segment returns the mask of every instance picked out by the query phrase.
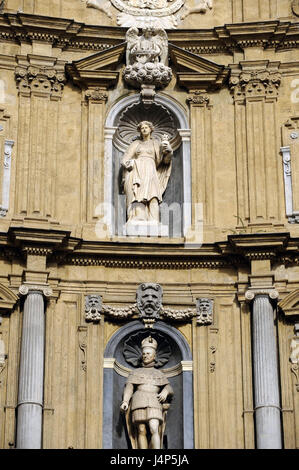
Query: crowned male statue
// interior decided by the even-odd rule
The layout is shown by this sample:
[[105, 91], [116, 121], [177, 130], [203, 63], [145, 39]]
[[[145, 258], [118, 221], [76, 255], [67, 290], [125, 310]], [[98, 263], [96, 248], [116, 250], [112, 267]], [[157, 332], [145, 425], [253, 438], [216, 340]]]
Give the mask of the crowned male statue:
[[131, 372], [128, 378], [124, 389], [123, 400], [120, 407], [121, 411], [126, 412], [126, 419], [128, 431], [133, 448], [140, 449], [162, 449], [163, 435], [166, 423], [166, 414], [169, 407], [167, 400], [173, 395], [173, 391], [166, 376], [160, 371], [155, 368], [156, 353], [158, 345], [155, 339], [150, 336], [144, 339], [141, 343], [142, 355], [142, 367], [136, 369]]

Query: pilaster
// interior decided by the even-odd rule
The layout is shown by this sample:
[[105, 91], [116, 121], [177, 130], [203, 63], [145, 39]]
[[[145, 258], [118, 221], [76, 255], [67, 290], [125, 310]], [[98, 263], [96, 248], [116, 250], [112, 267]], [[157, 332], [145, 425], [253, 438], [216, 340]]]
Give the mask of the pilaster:
[[57, 140], [58, 132], [58, 119], [59, 103], [61, 99], [65, 81], [64, 64], [56, 59], [30, 55], [26, 57], [18, 57], [18, 66], [15, 71], [15, 75], [19, 94], [19, 114], [17, 171], [16, 176], [16, 196], [15, 219], [22, 219], [54, 222], [55, 217]]
[[[266, 60], [258, 60], [256, 61], [243, 61], [237, 66], [231, 66], [230, 84], [235, 106], [235, 130], [236, 152], [237, 183], [238, 215], [239, 221], [253, 226], [278, 224], [282, 217], [282, 209], [281, 198], [283, 189], [281, 183], [280, 167], [277, 156], [278, 132], [276, 118], [278, 93], [281, 81], [281, 75], [279, 71], [280, 62], [270, 62]], [[273, 187], [278, 189], [273, 193]]]
[[86, 215], [86, 223], [96, 222], [99, 218], [96, 214], [96, 208], [104, 199], [104, 183], [103, 179], [104, 171], [104, 137], [105, 117], [106, 103], [108, 99], [107, 89], [104, 87], [90, 87], [82, 93], [87, 107], [87, 179], [86, 196], [87, 200]]
[[[213, 159], [212, 144], [213, 140], [212, 133], [212, 106], [210, 102], [210, 95], [202, 90], [190, 90], [187, 100], [190, 108], [190, 126], [192, 130], [191, 137], [191, 154], [192, 180], [192, 206], [194, 211], [194, 204], [203, 204], [203, 211], [205, 224], [210, 226], [214, 224], [214, 202], [215, 202], [213, 178], [214, 173], [213, 168]], [[192, 214], [192, 220], [194, 220], [195, 214]]]

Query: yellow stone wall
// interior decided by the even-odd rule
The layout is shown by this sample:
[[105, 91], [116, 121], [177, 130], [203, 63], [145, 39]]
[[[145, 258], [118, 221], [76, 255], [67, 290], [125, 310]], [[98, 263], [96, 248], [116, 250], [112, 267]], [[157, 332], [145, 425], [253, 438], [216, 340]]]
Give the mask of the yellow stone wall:
[[[104, 123], [112, 105], [124, 95], [136, 93], [122, 82], [120, 73], [118, 85], [107, 90], [108, 101], [87, 104], [83, 92], [68, 76], [63, 91], [57, 96], [18, 89], [15, 74], [16, 67], [32, 65], [55, 68], [62, 73], [66, 64], [97, 53], [98, 49], [78, 43], [76, 47], [64, 47], [39, 38], [7, 39], [0, 34], [0, 148], [3, 156], [5, 138], [13, 141], [9, 213], [0, 220], [0, 283], [16, 294], [23, 281], [46, 280], [55, 293], [47, 303], [46, 328], [43, 448], [102, 448], [103, 353], [107, 342], [122, 324], [103, 318], [99, 324], [87, 323], [84, 318], [84, 295], [95, 292], [102, 295], [104, 304], [119, 305], [134, 303], [137, 286], [142, 282], [159, 282], [164, 288], [163, 305], [179, 308], [194, 306], [197, 298], [210, 296], [215, 302], [214, 325], [198, 327], [195, 320], [177, 326], [189, 343], [194, 358], [194, 424], [196, 448], [255, 448], [254, 432], [250, 308], [243, 298], [252, 274], [271, 275], [282, 300], [299, 287], [298, 244], [299, 224], [289, 224], [286, 218], [282, 158], [279, 147], [289, 144], [284, 125], [290, 118], [299, 116], [299, 103], [292, 99], [294, 80], [299, 80], [298, 34], [290, 34], [290, 42], [281, 49], [259, 43], [198, 54], [203, 58], [234, 70], [257, 61], [256, 68], [278, 68], [282, 79], [275, 98], [264, 97], [245, 103], [235, 99], [228, 78], [221, 88], [208, 91], [209, 101], [206, 106], [187, 99], [193, 92], [178, 84], [175, 66], [173, 79], [163, 93], [181, 104], [187, 114], [192, 132], [191, 155], [193, 202], [204, 202], [204, 234], [202, 251], [196, 253], [187, 267], [183, 265], [185, 253], [182, 242], [170, 241], [165, 259], [172, 258], [167, 267], [162, 258], [155, 264], [155, 254], [165, 249], [161, 240], [143, 240], [141, 244], [119, 243], [115, 236], [98, 241], [95, 232], [94, 206], [103, 201]], [[214, 9], [203, 15], [190, 15], [180, 26], [178, 31], [169, 31], [169, 41], [184, 49], [192, 33], [187, 30], [214, 30], [233, 23], [255, 22], [258, 39], [263, 36], [262, 20], [278, 34], [284, 22], [299, 23], [299, 19], [293, 14], [290, 0], [214, 0]], [[22, 299], [9, 312], [0, 306], [3, 315], [0, 332], [7, 356], [4, 368], [0, 369], [0, 448], [15, 447], [18, 374], [22, 325]], [[89, 8], [80, 0], [6, 0], [4, 12], [18, 23], [16, 11], [36, 16], [36, 23], [40, 24], [40, 15], [69, 19], [88, 25], [115, 27], [99, 30], [109, 46], [124, 42], [125, 30], [116, 27], [115, 22], [99, 11]], [[279, 310], [277, 322], [285, 448], [298, 448], [299, 395], [289, 359], [294, 320]], [[287, 233], [288, 240], [271, 262], [237, 260], [245, 252], [233, 251], [227, 236], [256, 235], [255, 249], [260, 252], [274, 246], [272, 238]], [[28, 246], [54, 247], [55, 256], [34, 252], [27, 254], [24, 248]], [[64, 246], [49, 239], [56, 230], [69, 232]], [[89, 144], [99, 158], [97, 166], [88, 167]], [[85, 261], [66, 260], [73, 250], [87, 254]], [[294, 201], [299, 201], [299, 185], [295, 175]], [[221, 264], [227, 253], [237, 261]], [[294, 166], [299, 158], [299, 149], [294, 147]], [[259, 241], [261, 235], [269, 236], [271, 242]], [[116, 67], [119, 72], [125, 66], [123, 62]], [[148, 259], [149, 265], [142, 265], [142, 258]], [[0, 23], [0, 32], [9, 28]], [[282, 22], [273, 28], [273, 20]], [[95, 252], [100, 260], [94, 262]]]

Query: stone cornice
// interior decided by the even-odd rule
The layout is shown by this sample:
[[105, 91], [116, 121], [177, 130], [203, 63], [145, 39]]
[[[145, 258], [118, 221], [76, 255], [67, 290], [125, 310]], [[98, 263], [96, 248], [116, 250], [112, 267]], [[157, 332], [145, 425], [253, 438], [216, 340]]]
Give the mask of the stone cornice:
[[[100, 51], [119, 44], [124, 41], [126, 28], [89, 25], [69, 19], [19, 13], [5, 13], [0, 16], [0, 41], [12, 41], [18, 43], [24, 42], [31, 43], [36, 40], [52, 44], [55, 47], [71, 50], [81, 50]], [[231, 54], [235, 50], [242, 50], [249, 47], [273, 48], [277, 50], [281, 50], [299, 47], [298, 23], [287, 21], [271, 21], [229, 24], [209, 29], [183, 30], [185, 29], [172, 30], [168, 31], [169, 42], [192, 53], [199, 54]]]
[[0, 253], [2, 258], [9, 259], [25, 256], [23, 254], [46, 257], [52, 262], [63, 265], [90, 266], [103, 266], [112, 268], [141, 269], [170, 269], [174, 270], [205, 269], [236, 269], [240, 266], [249, 265], [250, 261], [265, 260], [285, 264], [299, 264], [299, 257], [298, 253], [299, 239], [290, 239], [288, 233], [273, 233], [232, 235], [225, 241], [212, 244], [204, 244], [200, 247], [193, 248], [182, 243], [149, 243], [143, 244], [132, 242], [91, 242], [71, 237], [69, 232], [59, 231], [35, 230], [27, 228], [15, 228], [9, 230], [8, 234], [0, 233]]

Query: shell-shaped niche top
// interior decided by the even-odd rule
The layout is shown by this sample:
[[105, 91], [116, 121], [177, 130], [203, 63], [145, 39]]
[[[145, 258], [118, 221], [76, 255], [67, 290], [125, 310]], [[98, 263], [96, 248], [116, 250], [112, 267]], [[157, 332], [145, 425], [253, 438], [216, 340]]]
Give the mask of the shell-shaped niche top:
[[143, 121], [148, 121], [152, 123], [154, 127], [152, 138], [162, 141], [163, 136], [166, 134], [169, 138], [171, 147], [175, 150], [181, 145], [181, 138], [176, 125], [174, 117], [164, 106], [154, 102], [149, 108], [145, 108], [141, 102], [139, 103], [135, 103], [127, 107], [120, 116], [116, 124], [117, 128], [114, 137], [114, 144], [119, 150], [124, 151], [135, 140], [140, 138], [139, 132], [137, 129], [138, 124]]
[[[132, 335], [124, 342], [123, 353], [125, 359], [127, 363], [135, 367], [141, 367], [141, 359], [142, 353], [141, 344], [143, 340], [149, 336], [148, 330], [145, 331], [141, 331], [137, 333]], [[171, 347], [167, 339], [162, 334], [155, 332], [151, 332], [150, 336], [152, 336], [157, 342], [156, 358], [155, 363], [155, 367], [158, 368], [163, 366], [167, 364], [172, 353]]]

